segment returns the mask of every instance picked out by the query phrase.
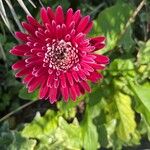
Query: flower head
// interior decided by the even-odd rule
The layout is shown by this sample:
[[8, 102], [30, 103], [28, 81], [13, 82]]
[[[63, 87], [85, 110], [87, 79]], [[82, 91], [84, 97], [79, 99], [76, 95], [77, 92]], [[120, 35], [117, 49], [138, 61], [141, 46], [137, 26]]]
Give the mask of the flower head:
[[93, 24], [89, 16], [82, 17], [79, 9], [75, 13], [71, 8], [64, 14], [61, 6], [58, 6], [54, 12], [50, 7], [41, 9], [40, 14], [43, 23], [40, 23], [35, 19], [31, 16], [27, 16], [27, 23], [23, 21], [22, 25], [25, 29], [27, 33], [16, 32], [16, 37], [21, 40], [25, 43], [14, 47], [9, 51], [16, 56], [20, 56], [23, 58], [12, 65], [12, 69], [17, 70], [16, 77], [23, 77], [23, 83], [28, 87], [28, 92], [32, 92], [39, 87], [39, 99], [48, 99], [52, 103], [56, 102], [59, 96], [63, 97], [64, 101], [68, 101], [69, 97], [70, 98], [75, 101], [77, 97], [86, 92], [90, 92], [91, 90], [88, 81], [96, 82], [103, 77], [98, 71], [104, 69], [106, 64], [108, 64], [109, 60], [107, 56], [100, 55], [93, 53], [97, 50], [101, 49], [105, 46], [104, 42], [105, 38], [100, 36], [101, 37], [90, 38], [86, 36], [90, 31]]

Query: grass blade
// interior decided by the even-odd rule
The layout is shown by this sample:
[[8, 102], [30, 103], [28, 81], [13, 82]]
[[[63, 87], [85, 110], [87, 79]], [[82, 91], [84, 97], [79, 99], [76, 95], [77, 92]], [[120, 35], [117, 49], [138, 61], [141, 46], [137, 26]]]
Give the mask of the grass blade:
[[33, 0], [28, 0], [31, 5], [35, 8], [36, 8], [36, 5], [31, 1]]
[[11, 12], [16, 23], [19, 29], [19, 30], [23, 32], [24, 31], [17, 16], [15, 11], [10, 0], [5, 0]]
[[0, 15], [5, 24], [9, 30], [11, 34], [15, 37], [14, 34], [14, 30], [11, 26], [8, 18], [6, 14], [6, 12], [2, 1], [0, 1]]
[[26, 6], [22, 0], [17, 0], [20, 5], [25, 12], [26, 14], [31, 16], [30, 12], [29, 11]]

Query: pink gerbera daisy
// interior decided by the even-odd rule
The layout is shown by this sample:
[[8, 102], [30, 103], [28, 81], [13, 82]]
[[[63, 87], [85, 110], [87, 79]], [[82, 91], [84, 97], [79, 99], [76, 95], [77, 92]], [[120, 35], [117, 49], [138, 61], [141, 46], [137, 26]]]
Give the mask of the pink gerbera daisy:
[[92, 27], [93, 23], [90, 19], [90, 16], [81, 17], [80, 10], [74, 12], [71, 8], [64, 14], [62, 7], [58, 6], [55, 12], [49, 7], [41, 9], [40, 14], [43, 23], [38, 23], [38, 21], [31, 16], [27, 16], [27, 23], [23, 21], [22, 25], [27, 32], [25, 33], [20, 32], [16, 32], [16, 37], [21, 40], [25, 43], [14, 47], [10, 50], [11, 54], [22, 57], [22, 59], [13, 64], [12, 69], [17, 70], [16, 77], [22, 77], [24, 83], [28, 89], [28, 92], [32, 92], [38, 88], [39, 90], [39, 99], [48, 99], [52, 103], [56, 102], [60, 95], [63, 97], [64, 101], [68, 101], [69, 97], [70, 98], [75, 101], [77, 97], [86, 92], [90, 92], [91, 90], [88, 81], [96, 82], [103, 77], [98, 71], [104, 69], [106, 64], [108, 64], [109, 60], [107, 56], [100, 55], [93, 53], [97, 50], [101, 49], [105, 46], [104, 42], [105, 38], [100, 36], [101, 37], [90, 38], [86, 36]]

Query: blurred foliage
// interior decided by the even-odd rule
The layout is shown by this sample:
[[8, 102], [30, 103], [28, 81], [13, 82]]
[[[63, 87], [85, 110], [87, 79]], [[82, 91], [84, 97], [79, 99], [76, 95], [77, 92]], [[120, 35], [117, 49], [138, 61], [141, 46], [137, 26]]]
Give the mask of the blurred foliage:
[[[91, 84], [92, 88], [92, 93], [79, 97], [75, 103], [69, 100], [68, 104], [61, 100], [55, 105], [51, 106], [48, 104], [49, 109], [45, 112], [42, 111], [42, 105], [38, 110], [31, 106], [8, 119], [8, 122], [0, 123], [0, 149], [17, 150], [30, 150], [34, 149], [41, 150], [79, 150], [83, 149], [87, 150], [106, 149], [110, 148], [116, 150], [126, 149], [140, 145], [142, 139], [146, 139], [146, 142], [150, 141], [150, 54], [150, 45], [149, 34], [150, 18], [148, 14], [150, 10], [149, 0], [147, 3], [135, 18], [135, 22], [126, 28], [127, 23], [140, 1], [132, 0], [133, 1], [125, 0], [91, 0], [57, 0], [44, 0], [34, 1], [34, 4], [27, 0], [20, 4], [18, 0], [10, 0], [15, 12], [21, 12], [14, 16], [8, 6], [8, 1], [4, 0], [0, 2], [1, 8], [4, 7], [1, 11], [5, 17], [0, 23], [0, 107], [1, 117], [29, 101], [37, 100], [37, 95], [38, 91], [28, 94], [27, 89], [23, 87], [19, 79], [15, 79], [14, 74], [11, 70], [11, 66], [18, 58], [9, 54], [9, 49], [17, 43], [16, 39], [12, 36], [15, 30], [22, 30], [19, 25], [20, 21], [25, 20], [25, 14], [30, 13], [39, 19], [39, 8], [42, 6], [50, 6], [53, 8], [60, 4], [66, 10], [70, 7], [77, 9], [81, 9], [84, 15], [89, 14], [94, 18], [94, 27], [89, 36], [96, 36], [100, 34], [106, 36], [106, 48], [98, 53], [104, 53], [110, 57], [111, 62], [103, 72], [104, 78], [102, 82], [97, 84]], [[36, 112], [35, 118], [27, 115], [31, 112]], [[23, 4], [24, 4], [28, 10], [22, 9]], [[22, 120], [18, 119], [17, 115], [21, 116]], [[15, 117], [15, 127], [12, 121]], [[29, 121], [24, 121], [23, 118], [28, 118]], [[150, 146], [144, 148], [150, 149]]]
[[18, 131], [14, 131], [9, 129], [9, 126], [7, 122], [6, 122], [1, 126], [0, 131], [0, 149], [5, 150], [19, 150], [17, 149], [24, 150], [33, 150], [36, 144], [36, 140], [26, 138], [22, 137], [20, 133]]

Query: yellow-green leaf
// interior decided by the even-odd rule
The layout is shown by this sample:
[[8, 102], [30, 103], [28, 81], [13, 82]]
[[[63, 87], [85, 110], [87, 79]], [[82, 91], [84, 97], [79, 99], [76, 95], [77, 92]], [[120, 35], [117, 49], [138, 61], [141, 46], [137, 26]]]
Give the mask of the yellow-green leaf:
[[131, 98], [127, 95], [124, 94], [120, 92], [117, 92], [114, 97], [115, 98], [115, 102], [118, 110], [118, 117], [119, 115], [118, 119], [117, 134], [120, 139], [124, 141], [127, 141], [131, 139], [131, 137], [135, 132], [136, 127], [136, 123], [134, 119], [135, 117], [134, 112], [131, 107]]

